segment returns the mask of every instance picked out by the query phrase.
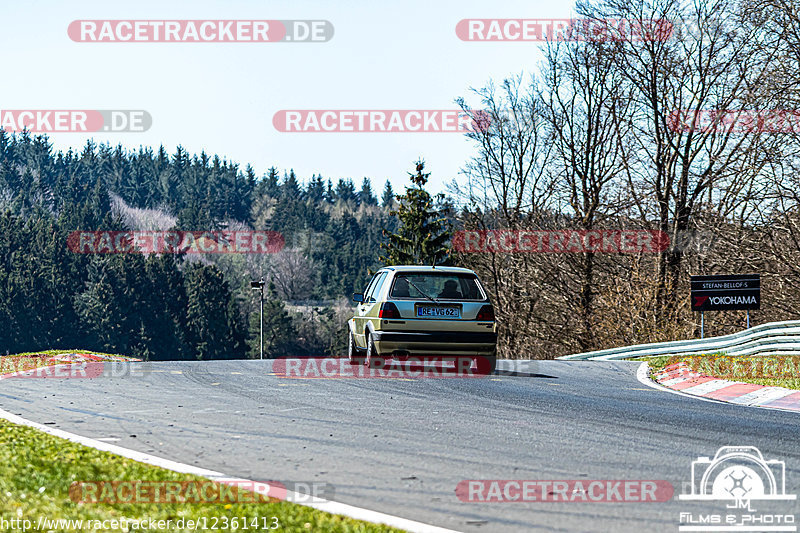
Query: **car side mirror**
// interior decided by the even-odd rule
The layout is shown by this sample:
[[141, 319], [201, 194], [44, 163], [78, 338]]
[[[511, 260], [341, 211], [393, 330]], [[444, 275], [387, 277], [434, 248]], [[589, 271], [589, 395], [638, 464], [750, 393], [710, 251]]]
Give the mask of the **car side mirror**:
[[352, 300], [359, 303], [363, 303], [364, 301], [364, 295], [361, 293], [354, 293], [352, 296]]

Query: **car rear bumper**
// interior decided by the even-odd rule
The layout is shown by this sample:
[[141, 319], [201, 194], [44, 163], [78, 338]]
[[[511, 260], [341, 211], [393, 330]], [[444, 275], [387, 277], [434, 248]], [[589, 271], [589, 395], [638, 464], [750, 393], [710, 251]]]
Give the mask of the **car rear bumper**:
[[492, 355], [496, 352], [497, 334], [493, 332], [411, 332], [380, 331], [371, 333], [377, 352], [382, 355], [389, 355], [395, 352], [407, 352], [412, 355]]

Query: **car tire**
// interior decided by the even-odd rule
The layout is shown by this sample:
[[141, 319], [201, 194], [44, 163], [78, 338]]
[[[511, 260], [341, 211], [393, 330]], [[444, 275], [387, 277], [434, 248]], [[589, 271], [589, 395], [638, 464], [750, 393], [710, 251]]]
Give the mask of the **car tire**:
[[348, 360], [351, 365], [356, 365], [361, 364], [361, 359], [358, 354], [358, 351], [355, 344], [355, 340], [353, 335], [350, 330], [348, 333]]
[[366, 335], [366, 355], [364, 363], [367, 368], [374, 368], [378, 366], [378, 361], [379, 357], [375, 348], [371, 333], [367, 332]]
[[496, 354], [489, 356], [477, 356], [474, 360], [476, 367], [476, 374], [481, 375], [490, 375], [494, 373], [496, 369], [497, 359]]

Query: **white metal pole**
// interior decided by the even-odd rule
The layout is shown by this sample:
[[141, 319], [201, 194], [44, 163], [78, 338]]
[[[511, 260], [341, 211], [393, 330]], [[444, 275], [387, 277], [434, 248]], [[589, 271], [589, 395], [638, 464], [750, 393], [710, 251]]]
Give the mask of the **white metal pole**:
[[260, 294], [260, 359], [263, 360], [263, 299], [263, 280], [260, 289], [261, 289]]
[[701, 339], [705, 338], [704, 337], [704, 311], [701, 311]]

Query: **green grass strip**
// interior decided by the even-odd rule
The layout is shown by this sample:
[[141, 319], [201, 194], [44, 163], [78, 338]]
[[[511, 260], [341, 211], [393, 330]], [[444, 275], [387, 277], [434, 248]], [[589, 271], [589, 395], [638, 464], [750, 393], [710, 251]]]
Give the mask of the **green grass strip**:
[[[70, 497], [70, 486], [73, 482], [92, 481], [141, 481], [210, 482], [204, 478], [178, 473], [149, 465], [62, 439], [31, 428], [0, 420], [0, 520], [27, 519], [35, 526], [40, 516], [49, 519], [83, 519], [83, 531], [126, 531], [122, 523], [118, 529], [91, 528], [93, 520], [129, 519], [170, 520], [176, 525], [181, 518], [185, 521], [203, 519], [209, 528], [215, 521], [221, 531], [264, 531], [277, 522], [277, 531], [368, 532], [393, 532], [401, 530], [334, 515], [285, 501], [261, 503], [75, 503]], [[76, 531], [74, 527], [51, 527], [51, 531]], [[191, 531], [195, 529], [173, 527], [169, 531]], [[226, 517], [229, 528], [221, 529]], [[236, 517], [238, 528], [230, 527]], [[136, 531], [129, 523], [127, 530]]]

